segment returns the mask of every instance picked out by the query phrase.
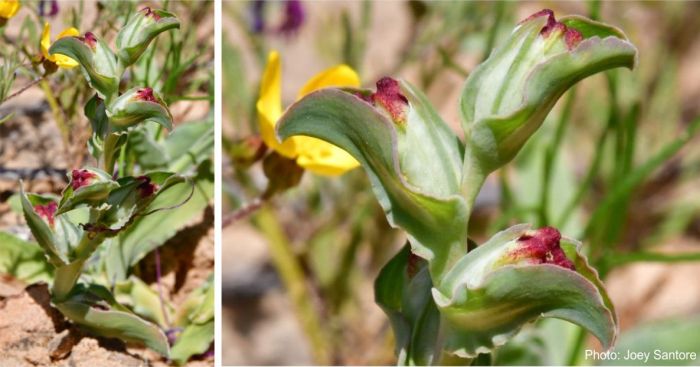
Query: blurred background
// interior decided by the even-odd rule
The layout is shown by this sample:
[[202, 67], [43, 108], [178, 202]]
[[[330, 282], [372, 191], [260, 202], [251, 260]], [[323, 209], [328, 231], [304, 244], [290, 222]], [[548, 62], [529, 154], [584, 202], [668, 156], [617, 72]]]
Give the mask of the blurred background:
[[[324, 69], [344, 62], [358, 71], [365, 88], [384, 76], [406, 79], [424, 91], [445, 120], [460, 134], [457, 103], [463, 83], [471, 70], [505, 39], [519, 21], [542, 8], [552, 8], [558, 16], [580, 14], [620, 27], [640, 51], [636, 70], [615, 70], [586, 79], [562, 97], [543, 125], [512, 164], [492, 175], [478, 198], [469, 233], [479, 243], [497, 231], [522, 222], [558, 227], [564, 234], [582, 240], [593, 264], [600, 272], [619, 314], [621, 330], [617, 350], [650, 351], [656, 349], [700, 352], [700, 189], [700, 141], [697, 137], [700, 90], [700, 2], [441, 2], [224, 1], [223, 73], [224, 81], [224, 209], [226, 226], [223, 230], [223, 364], [394, 364], [392, 333], [387, 319], [373, 299], [373, 281], [382, 265], [403, 245], [405, 236], [389, 227], [361, 168], [334, 179], [305, 173], [299, 185], [269, 198], [262, 196], [268, 182], [260, 164], [248, 158], [260, 152], [255, 105], [268, 51], [281, 52], [283, 107], [292, 103], [307, 80]], [[493, 357], [494, 364], [573, 364], [624, 363], [585, 360], [583, 351], [600, 347], [577, 327], [558, 320], [544, 320], [528, 326]], [[674, 360], [671, 364], [698, 364], [699, 360]]]

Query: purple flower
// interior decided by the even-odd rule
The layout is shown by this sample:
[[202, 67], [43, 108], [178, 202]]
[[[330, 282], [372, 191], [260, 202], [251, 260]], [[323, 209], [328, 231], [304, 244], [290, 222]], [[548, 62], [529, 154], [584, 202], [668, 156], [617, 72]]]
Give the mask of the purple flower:
[[[39, 15], [42, 17], [46, 16], [50, 17], [54, 17], [58, 14], [59, 10], [58, 0], [41, 0], [39, 3]], [[48, 2], [50, 6], [48, 13], [46, 12], [46, 8]]]
[[285, 9], [284, 16], [283, 20], [278, 29], [278, 32], [287, 35], [293, 35], [300, 29], [304, 22], [305, 18], [305, 13], [304, 9], [300, 0], [287, 0], [285, 3]]
[[254, 0], [251, 7], [252, 27], [252, 32], [257, 34], [262, 33], [265, 29], [264, 9], [266, 4], [265, 0]]

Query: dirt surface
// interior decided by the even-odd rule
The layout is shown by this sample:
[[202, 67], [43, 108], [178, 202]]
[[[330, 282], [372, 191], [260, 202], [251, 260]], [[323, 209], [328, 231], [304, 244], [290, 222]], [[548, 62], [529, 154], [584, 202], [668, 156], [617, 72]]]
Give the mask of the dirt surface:
[[[133, 346], [127, 345], [115, 339], [96, 338], [85, 334], [65, 320], [61, 314], [50, 304], [47, 284], [36, 284], [23, 289], [4, 279], [0, 285], [0, 311], [3, 315], [0, 319], [0, 360], [3, 366], [12, 367], [47, 366], [75, 366], [126, 367], [149, 366], [169, 366], [166, 362], [155, 357], [152, 352]], [[191, 361], [187, 366], [195, 367], [212, 365], [213, 361]]]
[[[25, 288], [23, 284], [8, 278], [0, 278], [0, 364], [4, 367], [45, 366], [49, 367], [70, 366], [100, 367], [169, 366], [170, 364], [152, 351], [132, 345], [127, 345], [116, 339], [96, 338], [82, 332], [70, 323], [54, 308], [50, 305], [48, 287], [44, 284], [31, 285]], [[176, 306], [182, 302], [188, 294], [206, 280], [213, 268], [214, 258], [214, 247], [211, 209], [198, 223], [184, 229], [163, 247], [161, 259], [165, 264], [172, 264], [164, 270], [162, 281], [165, 289], [165, 294]], [[186, 366], [190, 367], [213, 366], [213, 358], [209, 356], [206, 360], [190, 361]], [[142, 261], [145, 274], [153, 265], [153, 254]]]

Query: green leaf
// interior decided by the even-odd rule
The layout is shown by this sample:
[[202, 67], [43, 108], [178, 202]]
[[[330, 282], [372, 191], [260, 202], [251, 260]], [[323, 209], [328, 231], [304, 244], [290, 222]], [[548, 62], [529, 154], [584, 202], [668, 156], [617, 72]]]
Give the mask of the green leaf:
[[128, 22], [119, 32], [116, 39], [117, 54], [122, 65], [128, 66], [136, 62], [149, 45], [152, 40], [162, 32], [180, 27], [179, 21], [173, 14], [163, 10], [154, 10], [146, 8], [132, 15]]
[[93, 130], [93, 134], [97, 135], [101, 139], [103, 140], [109, 130], [108, 121], [104, 102], [98, 95], [94, 95], [87, 103], [84, 108], [84, 113], [90, 122]]
[[[90, 167], [80, 170], [74, 170], [71, 175], [69, 184], [64, 190], [56, 214], [59, 215], [74, 209], [80, 205], [99, 206], [105, 202], [109, 196], [111, 191], [119, 187], [119, 184], [113, 180], [111, 175], [99, 169]], [[75, 174], [83, 175], [81, 182], [76, 183]], [[72, 187], [79, 184], [82, 185], [76, 189]]]
[[158, 94], [148, 87], [143, 88], [137, 87], [129, 90], [120, 96], [112, 103], [108, 105], [106, 113], [108, 117], [110, 124], [119, 129], [127, 128], [145, 121], [151, 121], [159, 124], [171, 131], [173, 118], [165, 103]]
[[192, 356], [205, 353], [211, 346], [213, 342], [215, 334], [215, 326], [214, 319], [210, 321], [202, 324], [194, 324], [187, 326], [179, 336], [176, 342], [173, 346], [170, 353], [170, 359], [178, 365], [184, 365]]
[[[539, 127], [560, 96], [569, 88], [581, 80], [596, 73], [618, 67], [632, 68], [636, 62], [637, 50], [626, 38], [622, 32], [612, 27], [580, 17], [565, 17], [559, 22], [563, 28], [569, 27], [566, 32], [556, 28], [547, 33], [543, 31], [554, 18], [543, 15], [529, 18], [520, 24], [505, 43], [471, 73], [465, 84], [461, 99], [462, 123], [469, 142], [469, 153], [473, 158], [465, 159], [465, 164], [474, 165], [485, 175], [509, 162], [518, 152], [529, 138]], [[570, 41], [566, 34], [578, 31], [582, 39], [578, 42]]]
[[141, 129], [135, 129], [129, 132], [129, 139], [128, 150], [133, 153], [136, 160], [143, 169], [147, 170], [154, 169], [167, 168], [167, 164], [171, 159], [161, 144], [155, 141], [150, 133], [147, 129], [139, 128]]
[[597, 337], [606, 349], [614, 344], [617, 333], [617, 318], [612, 304], [595, 270], [590, 267], [579, 251], [580, 243], [568, 239], [562, 240], [560, 244], [566, 256], [575, 265], [575, 271], [550, 263], [536, 264], [525, 261], [510, 262], [514, 253], [522, 250], [520, 239], [524, 235], [531, 235], [528, 225], [519, 225], [497, 234], [491, 240], [475, 249], [461, 259], [445, 278], [443, 284], [450, 291], [444, 292], [434, 288], [433, 295], [445, 322], [445, 350], [461, 357], [474, 357], [479, 353], [488, 353], [494, 348], [505, 344], [525, 323], [533, 321], [540, 317], [550, 317], [562, 319], [581, 326]]
[[61, 247], [57, 242], [49, 223], [35, 212], [35, 206], [40, 205], [48, 205], [55, 202], [49, 199], [34, 195], [29, 196], [24, 192], [22, 183], [20, 183], [20, 195], [24, 217], [34, 237], [45, 252], [49, 262], [56, 266], [65, 265], [68, 261], [66, 253], [60, 250]]
[[[138, 277], [132, 276], [125, 281], [116, 283], [114, 288], [115, 298], [121, 304], [131, 308], [132, 311], [138, 315], [157, 324], [162, 327], [167, 327], [167, 320], [172, 319], [173, 309], [171, 305], [167, 303], [163, 304], [157, 292], [150, 287]], [[168, 315], [164, 315], [164, 310]]]
[[0, 232], [0, 273], [4, 274], [8, 274], [19, 280], [29, 283], [34, 283], [40, 281], [49, 282], [52, 278], [52, 269], [46, 261], [43, 249], [35, 243], [22, 240], [7, 232]]
[[327, 141], [345, 150], [361, 163], [369, 177], [374, 191], [391, 225], [407, 231], [415, 253], [430, 261], [431, 272], [434, 278], [439, 279], [437, 275], [446, 271], [453, 258], [466, 252], [466, 220], [468, 212], [464, 199], [458, 194], [459, 173], [461, 147], [457, 139], [437, 116], [424, 98], [406, 83], [402, 83], [401, 91], [407, 98], [410, 104], [405, 122], [398, 124], [386, 116], [384, 112], [357, 96], [361, 91], [326, 89], [309, 94], [288, 109], [277, 125], [278, 133], [281, 139], [296, 135], [306, 135]]
[[[616, 347], [613, 351], [624, 356], [628, 353], [649, 353], [648, 361], [620, 358], [616, 360], [609, 359], [600, 361], [601, 365], [685, 365], [697, 365], [700, 361], [700, 346], [697, 342], [700, 338], [700, 317], [696, 316], [662, 320], [640, 325], [622, 333]], [[673, 354], [676, 350], [680, 354]], [[670, 353], [665, 356], [661, 353]]]
[[[205, 161], [199, 168], [197, 175], [190, 179], [194, 182], [195, 188], [189, 200], [181, 206], [167, 210], [161, 210], [149, 215], [136, 217], [129, 227], [123, 231], [111, 241], [109, 250], [111, 255], [105, 260], [109, 279], [118, 280], [126, 279], [129, 269], [148, 253], [168, 240], [182, 228], [202, 213], [209, 203], [213, 196], [213, 175], [209, 161]], [[190, 182], [177, 185], [160, 196], [149, 205], [150, 209], [144, 209], [148, 211], [163, 208], [181, 203], [193, 190]]]
[[204, 283], [192, 292], [183, 303], [178, 311], [179, 316], [176, 325], [185, 329], [178, 337], [171, 351], [170, 358], [178, 364], [184, 364], [191, 356], [205, 353], [211, 346], [214, 340], [214, 324], [215, 312], [214, 308], [215, 296], [215, 288], [213, 285], [214, 278], [212, 273]]
[[168, 172], [152, 172], [138, 177], [125, 177], [118, 180], [119, 187], [111, 191], [105, 205], [98, 210], [102, 213], [96, 221], [103, 227], [118, 231], [122, 230], [135, 220], [136, 216], [148, 215], [152, 211], [166, 207], [179, 205], [188, 199], [186, 194], [177, 200], [173, 199], [168, 202], [159, 201], [161, 206], [152, 207], [153, 202], [177, 185], [185, 185], [191, 189], [192, 185], [185, 177]]
[[92, 88], [95, 89], [100, 98], [107, 101], [111, 101], [113, 97], [117, 96], [122, 69], [117, 63], [116, 57], [109, 47], [100, 39], [97, 39], [91, 32], [82, 37], [64, 37], [54, 42], [49, 50], [49, 54], [61, 54], [69, 57], [77, 61], [80, 65], [84, 76]]
[[165, 148], [171, 160], [168, 170], [175, 172], [182, 173], [186, 172], [197, 166], [207, 159], [211, 159], [214, 146], [214, 122], [211, 118], [201, 122], [195, 122], [182, 125], [167, 136], [165, 143]]
[[169, 347], [167, 339], [162, 330], [155, 325], [140, 318], [118, 303], [106, 288], [95, 285], [86, 286], [78, 285], [66, 300], [59, 302], [55, 302], [55, 306], [68, 318], [91, 332], [100, 336], [117, 338], [127, 342], [133, 342], [140, 343], [167, 357], [169, 353]]
[[432, 284], [425, 261], [410, 254], [410, 246], [407, 245], [383, 267], [375, 282], [375, 301], [389, 317], [396, 341], [396, 348], [395, 352], [398, 358], [398, 365], [431, 365], [441, 353], [437, 349], [437, 340], [440, 323], [440, 315], [431, 295]]
[[214, 298], [215, 287], [213, 287], [213, 274], [210, 274], [206, 281], [189, 294], [183, 303], [179, 307], [174, 325], [180, 327], [185, 327], [193, 323], [204, 323], [214, 318]]
[[105, 166], [108, 171], [113, 171], [120, 152], [120, 148], [128, 141], [128, 134], [125, 132], [111, 132], [106, 136], [102, 145], [103, 157], [103, 161]]

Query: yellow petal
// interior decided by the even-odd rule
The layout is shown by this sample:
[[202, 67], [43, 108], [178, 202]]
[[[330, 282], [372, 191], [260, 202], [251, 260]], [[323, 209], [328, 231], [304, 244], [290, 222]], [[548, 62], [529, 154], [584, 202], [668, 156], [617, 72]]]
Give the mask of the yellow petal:
[[[79, 65], [79, 63], [73, 59], [67, 56], [59, 54], [55, 54], [54, 57], [54, 61], [56, 65], [62, 68], [67, 69], [73, 68]], [[56, 38], [59, 39], [66, 37], [73, 37], [81, 35], [78, 29], [71, 27], [62, 31]]]
[[360, 87], [360, 82], [359, 77], [353, 69], [346, 65], [341, 64], [330, 68], [316, 75], [307, 82], [298, 94], [298, 99], [316, 90], [328, 87]]
[[313, 173], [321, 175], [334, 176], [340, 175], [359, 166], [359, 164], [349, 153], [338, 147], [316, 138], [308, 137], [299, 137], [299, 141], [306, 148], [300, 154], [297, 160], [297, 164]]
[[[351, 155], [340, 148], [322, 140], [309, 137], [296, 137], [296, 146], [299, 157], [296, 162], [301, 166], [316, 174], [327, 175], [340, 175], [351, 169], [358, 167], [359, 163]], [[330, 68], [316, 75], [306, 83], [304, 87], [298, 92], [298, 99], [316, 90], [328, 87], [360, 87], [360, 82], [359, 77], [353, 69], [346, 65], [339, 65]]]
[[48, 51], [51, 45], [50, 35], [51, 31], [51, 26], [47, 21], [44, 25], [40, 43], [42, 53], [45, 58], [51, 61], [55, 61], [54, 60], [53, 56], [49, 55]]
[[57, 37], [57, 39], [60, 39], [66, 37], [75, 37], [80, 35], [80, 34], [79, 30], [73, 27], [71, 27], [64, 29]]
[[282, 114], [281, 97], [281, 69], [279, 55], [276, 51], [271, 51], [268, 56], [268, 61], [261, 81], [259, 98], [256, 104], [261, 135], [264, 141], [268, 147], [289, 158], [296, 158], [296, 153], [294, 139], [288, 139], [283, 143], [278, 143], [275, 131], [275, 125]]
[[17, 13], [21, 6], [20, 2], [17, 0], [0, 0], [0, 18], [8, 19], [13, 17]]
[[74, 68], [75, 67], [79, 65], [75, 60], [67, 56], [59, 54], [55, 54], [57, 55], [54, 55], [54, 63], [61, 68], [68, 69]]

